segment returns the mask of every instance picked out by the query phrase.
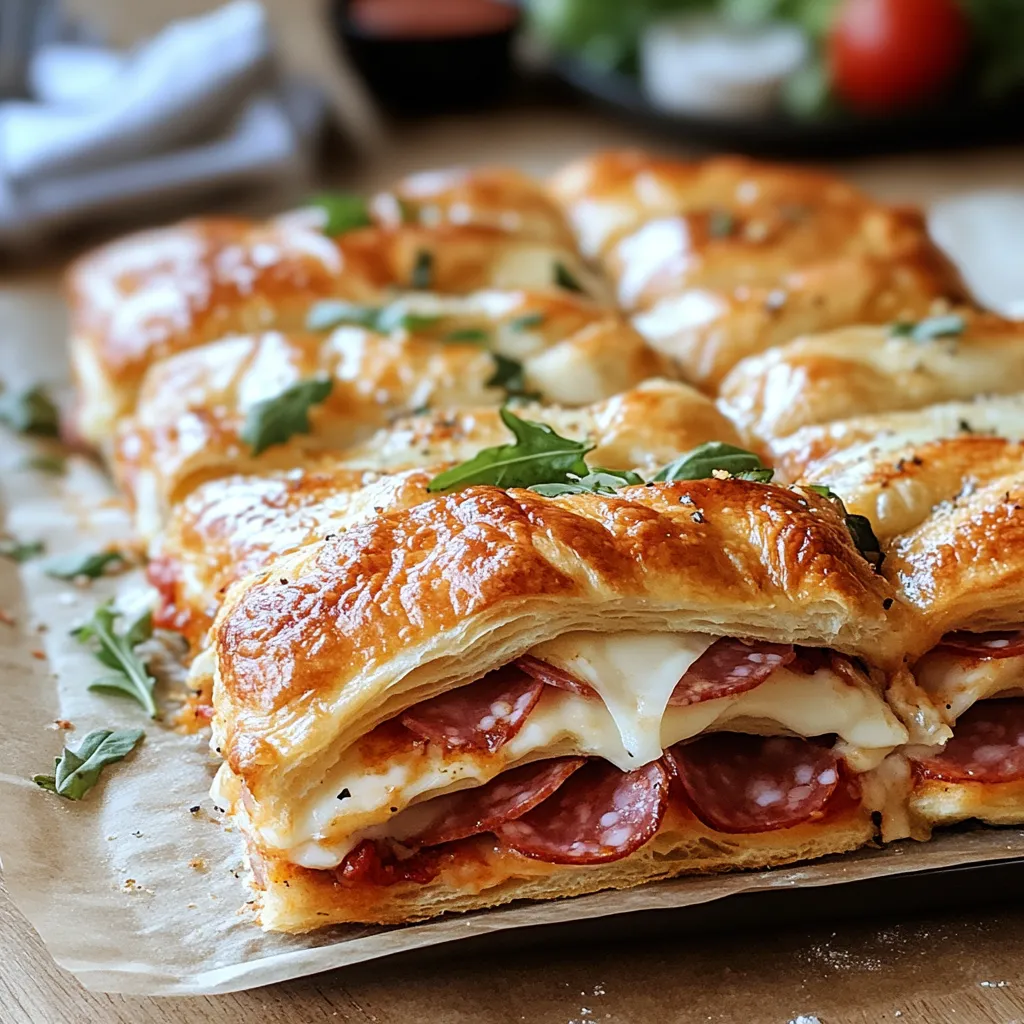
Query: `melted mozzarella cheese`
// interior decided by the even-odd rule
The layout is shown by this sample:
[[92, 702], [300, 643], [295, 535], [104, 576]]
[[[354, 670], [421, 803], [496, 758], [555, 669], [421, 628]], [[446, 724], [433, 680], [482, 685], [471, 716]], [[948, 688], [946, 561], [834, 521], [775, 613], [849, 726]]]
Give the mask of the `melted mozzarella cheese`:
[[[496, 753], [447, 755], [436, 746], [414, 746], [390, 758], [378, 771], [368, 770], [358, 745], [346, 752], [316, 787], [296, 801], [287, 820], [259, 821], [257, 813], [248, 826], [259, 833], [261, 845], [279, 850], [295, 863], [310, 868], [334, 868], [362, 839], [392, 834], [404, 809], [435, 797], [485, 783], [508, 768], [543, 759], [571, 755], [601, 757], [626, 772], [658, 758], [667, 747], [707, 731], [725, 730], [770, 735], [779, 733], [802, 736], [838, 735], [841, 754], [855, 771], [871, 770], [894, 748], [906, 742], [908, 734], [867, 680], [858, 685], [823, 667], [811, 676], [779, 668], [763, 683], [750, 691], [682, 707], [666, 707], [672, 689], [690, 664], [715, 640], [710, 637], [624, 634], [616, 636], [575, 633], [534, 648], [532, 653], [587, 680], [605, 699], [597, 700], [548, 686], [520, 731]], [[340, 803], [338, 793], [349, 792]]]
[[1016, 695], [1024, 691], [1024, 656], [998, 659], [980, 660], [967, 655], [958, 655], [952, 652], [939, 651], [924, 658], [915, 671], [917, 682], [933, 701], [946, 721], [951, 724], [972, 705], [977, 701], [1002, 695]]
[[651, 635], [628, 633], [604, 635], [574, 631], [533, 648], [531, 654], [587, 683], [597, 692], [616, 725], [626, 757], [623, 770], [645, 764], [661, 756], [661, 725], [669, 699], [676, 685], [694, 662], [716, 641], [706, 634], [668, 633]]

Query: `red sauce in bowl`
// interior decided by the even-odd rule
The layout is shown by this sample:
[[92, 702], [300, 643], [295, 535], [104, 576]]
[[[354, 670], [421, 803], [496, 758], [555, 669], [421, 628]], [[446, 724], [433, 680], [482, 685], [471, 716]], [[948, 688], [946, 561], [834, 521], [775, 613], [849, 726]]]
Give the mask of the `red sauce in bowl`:
[[348, 11], [350, 23], [355, 29], [368, 35], [396, 39], [431, 39], [475, 36], [501, 32], [512, 27], [518, 19], [518, 9], [512, 5], [494, 0], [354, 0]]

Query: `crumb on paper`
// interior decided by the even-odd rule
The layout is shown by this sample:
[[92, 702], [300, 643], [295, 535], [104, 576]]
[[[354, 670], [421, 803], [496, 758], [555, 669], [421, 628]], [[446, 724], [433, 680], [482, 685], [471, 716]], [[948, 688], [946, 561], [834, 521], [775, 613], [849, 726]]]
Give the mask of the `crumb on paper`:
[[114, 841], [118, 838], [116, 834], [111, 834], [106, 837], [106, 838], [108, 842], [113, 841]]
[[1010, 982], [1003, 980], [998, 981], [982, 981], [978, 982], [979, 987], [986, 988], [1005, 988], [1009, 987]]
[[29, 652], [33, 658], [40, 661], [46, 660], [46, 655], [44, 651], [40, 649], [34, 649]]
[[187, 904], [187, 909], [195, 909], [199, 906], [195, 903], [191, 903]]
[[122, 891], [134, 893], [138, 892], [150, 895], [154, 895], [154, 890], [142, 885], [134, 878], [126, 878], [122, 885]]
[[194, 857], [188, 862], [188, 866], [192, 869], [198, 872], [205, 872], [207, 869], [206, 861], [200, 857]]
[[59, 718], [52, 721], [48, 727], [50, 730], [67, 731], [72, 731], [76, 728], [70, 720]]

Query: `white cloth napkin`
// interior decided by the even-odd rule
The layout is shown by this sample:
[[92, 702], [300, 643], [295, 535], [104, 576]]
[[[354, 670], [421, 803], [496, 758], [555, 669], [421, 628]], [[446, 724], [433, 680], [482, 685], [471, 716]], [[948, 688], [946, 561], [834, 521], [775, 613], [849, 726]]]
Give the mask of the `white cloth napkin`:
[[275, 72], [264, 10], [254, 0], [237, 0], [209, 14], [175, 23], [132, 52], [123, 54], [82, 44], [53, 43], [38, 50], [29, 65], [29, 81], [35, 100], [0, 102], [0, 244], [28, 241], [102, 215], [168, 204], [182, 197], [196, 199], [229, 185], [269, 187], [284, 191], [307, 180], [310, 168], [309, 139], [319, 125], [324, 105], [315, 89], [281, 85]]

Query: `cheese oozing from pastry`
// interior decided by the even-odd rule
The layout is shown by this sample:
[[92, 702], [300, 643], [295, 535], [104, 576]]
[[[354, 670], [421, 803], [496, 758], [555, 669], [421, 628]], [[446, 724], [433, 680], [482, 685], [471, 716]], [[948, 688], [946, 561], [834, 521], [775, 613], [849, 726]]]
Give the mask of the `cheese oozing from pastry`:
[[1024, 695], [1024, 656], [1003, 658], [981, 659], [965, 654], [939, 650], [926, 655], [919, 664], [915, 673], [918, 683], [936, 705], [944, 719], [951, 724], [977, 701], [997, 697]]
[[[411, 743], [374, 766], [358, 742], [314, 785], [297, 795], [286, 818], [261, 814], [258, 807], [248, 807], [248, 830], [258, 834], [261, 847], [277, 850], [293, 862], [308, 868], [333, 869], [362, 839], [407, 835], [421, 815], [407, 816], [406, 809], [442, 795], [483, 784], [505, 770], [539, 760], [570, 755], [601, 757], [627, 772], [657, 759], [667, 747], [709, 731], [738, 731], [765, 735], [838, 736], [838, 751], [854, 772], [876, 768], [887, 753], [907, 740], [907, 732], [866, 678], [861, 684], [824, 667], [811, 674], [778, 668], [762, 683], [748, 691], [680, 707], [667, 706], [671, 693], [685, 672], [716, 639], [702, 634], [572, 633], [535, 647], [530, 653], [588, 682], [602, 697], [601, 701], [548, 685], [519, 732], [495, 752], [448, 752], [433, 744]], [[221, 805], [231, 805], [232, 781], [223, 768], [213, 793]]]

